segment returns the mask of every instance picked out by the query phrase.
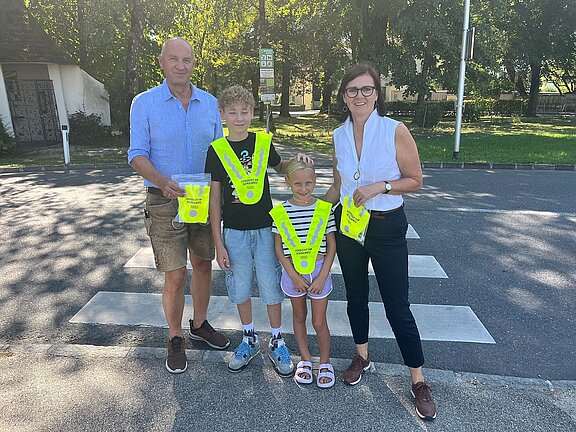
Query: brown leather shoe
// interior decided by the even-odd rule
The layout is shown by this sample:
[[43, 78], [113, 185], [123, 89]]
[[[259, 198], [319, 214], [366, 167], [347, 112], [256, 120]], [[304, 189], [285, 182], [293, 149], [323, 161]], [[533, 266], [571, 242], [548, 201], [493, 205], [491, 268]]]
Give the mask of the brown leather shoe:
[[197, 330], [193, 326], [193, 320], [189, 320], [190, 327], [189, 334], [190, 338], [195, 340], [199, 340], [203, 341], [213, 348], [222, 350], [226, 348], [230, 345], [230, 341], [223, 334], [218, 332], [209, 324], [207, 320], [204, 321], [201, 326]]
[[365, 359], [358, 354], [356, 354], [348, 368], [343, 372], [342, 377], [344, 382], [349, 385], [355, 385], [360, 382], [364, 371], [369, 370], [371, 362], [369, 353], [367, 359]]
[[425, 420], [432, 420], [436, 418], [436, 407], [434, 402], [432, 398], [432, 393], [430, 387], [424, 382], [419, 382], [412, 385], [412, 389], [411, 393], [415, 399], [416, 411], [417, 415], [421, 418]]
[[178, 336], [174, 336], [173, 338], [169, 340], [168, 347], [168, 356], [165, 363], [166, 368], [169, 372], [174, 374], [183, 373], [187, 368], [187, 360], [185, 352], [185, 342], [183, 338]]

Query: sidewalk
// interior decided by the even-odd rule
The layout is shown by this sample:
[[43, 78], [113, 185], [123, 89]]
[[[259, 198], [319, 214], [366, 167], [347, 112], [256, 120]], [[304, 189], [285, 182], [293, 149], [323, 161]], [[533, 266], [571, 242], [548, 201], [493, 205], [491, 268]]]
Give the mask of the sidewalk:
[[[164, 368], [165, 350], [156, 348], [103, 347], [83, 345], [0, 345], [0, 431], [239, 431], [407, 431], [576, 431], [576, 382], [527, 379], [435, 370], [425, 370], [438, 406], [438, 418], [432, 422], [422, 422], [414, 413], [407, 371], [399, 365], [376, 363], [357, 386], [349, 387], [339, 381], [333, 389], [321, 390], [315, 386], [299, 387], [290, 379], [282, 379], [277, 376], [264, 353], [255, 359], [245, 371], [234, 375], [227, 371], [226, 360], [231, 352], [188, 350], [189, 368], [184, 374], [171, 375]], [[333, 359], [334, 366], [339, 373], [347, 366], [348, 359]]]

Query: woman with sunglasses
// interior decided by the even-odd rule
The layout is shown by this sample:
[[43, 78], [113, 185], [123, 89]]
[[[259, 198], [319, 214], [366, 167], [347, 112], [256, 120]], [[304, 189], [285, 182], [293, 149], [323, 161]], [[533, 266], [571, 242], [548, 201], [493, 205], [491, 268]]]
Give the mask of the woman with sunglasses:
[[385, 109], [379, 74], [370, 65], [358, 64], [349, 69], [343, 78], [338, 94], [338, 101], [342, 106], [344, 123], [334, 131], [333, 182], [324, 199], [338, 205], [335, 211], [336, 221], [339, 229], [336, 235], [337, 250], [347, 293], [347, 311], [357, 352], [342, 378], [346, 384], [355, 385], [361, 380], [363, 372], [369, 370], [371, 361], [368, 348], [369, 309], [368, 304], [369, 294], [368, 261], [372, 263], [388, 320], [394, 333], [404, 361], [410, 372], [417, 413], [422, 419], [433, 420], [436, 416], [436, 408], [422, 372], [424, 360], [419, 332], [411, 311], [408, 296], [408, 251], [405, 237], [408, 225], [403, 207], [403, 194], [418, 191], [422, 185], [422, 173], [416, 144], [406, 126], [384, 115]]

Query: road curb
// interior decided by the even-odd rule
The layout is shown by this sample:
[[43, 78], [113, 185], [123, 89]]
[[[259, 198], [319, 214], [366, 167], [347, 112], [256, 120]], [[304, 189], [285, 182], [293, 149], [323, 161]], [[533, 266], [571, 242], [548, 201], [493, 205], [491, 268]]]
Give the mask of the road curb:
[[[576, 165], [568, 164], [537, 164], [515, 163], [485, 163], [463, 162], [421, 162], [422, 169], [470, 169], [493, 170], [516, 170], [539, 171], [569, 171], [576, 172]], [[0, 174], [23, 173], [46, 172], [65, 172], [95, 170], [122, 169], [127, 169], [132, 170], [131, 165], [120, 163], [105, 163], [103, 164], [83, 164], [73, 165], [39, 166], [20, 167], [10, 168], [0, 168]], [[325, 163], [317, 158], [316, 167], [331, 168], [331, 163]]]
[[[68, 344], [34, 344], [19, 343], [15, 344], [0, 344], [0, 357], [24, 354], [28, 356], [33, 355], [44, 357], [100, 358], [164, 359], [166, 355], [166, 348], [146, 347], [100, 346], [94, 345]], [[445, 370], [425, 368], [425, 373], [428, 381], [449, 385], [466, 384], [477, 386], [485, 385], [518, 389], [528, 389], [552, 392], [556, 390], [567, 389], [576, 390], [576, 381], [566, 380], [548, 380], [540, 378], [529, 378], [494, 375], [470, 372], [458, 372]], [[232, 352], [228, 351], [186, 349], [188, 360], [209, 363], [225, 363]], [[408, 375], [405, 365], [372, 362], [370, 372], [382, 375], [402, 376], [408, 379]], [[336, 370], [345, 370], [351, 360], [333, 358], [332, 363]], [[265, 364], [267, 357], [266, 353], [261, 353], [254, 359], [253, 364]], [[317, 363], [319, 358], [312, 359]]]
[[422, 162], [421, 165], [423, 169], [429, 168], [444, 169], [478, 169], [501, 170], [531, 170], [540, 171], [544, 170], [565, 171], [576, 171], [576, 165], [564, 164], [538, 164], [516, 163], [484, 163], [462, 162]]

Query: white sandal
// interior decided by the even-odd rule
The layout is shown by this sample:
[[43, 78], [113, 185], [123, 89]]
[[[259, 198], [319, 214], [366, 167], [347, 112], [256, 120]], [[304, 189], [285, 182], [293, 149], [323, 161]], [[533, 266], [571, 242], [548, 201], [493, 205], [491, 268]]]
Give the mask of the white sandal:
[[[294, 382], [301, 384], [310, 384], [313, 382], [312, 363], [309, 361], [299, 361], [294, 376]], [[302, 377], [301, 374], [306, 374], [310, 376], [307, 378]]]
[[[335, 378], [334, 369], [332, 365], [328, 363], [329, 364], [319, 364], [319, 372], [317, 376], [317, 386], [320, 388], [331, 388], [335, 383]], [[329, 378], [330, 381], [322, 383], [321, 381], [322, 378]]]

